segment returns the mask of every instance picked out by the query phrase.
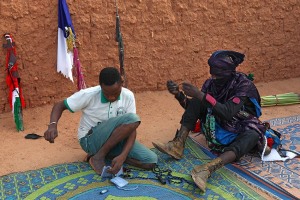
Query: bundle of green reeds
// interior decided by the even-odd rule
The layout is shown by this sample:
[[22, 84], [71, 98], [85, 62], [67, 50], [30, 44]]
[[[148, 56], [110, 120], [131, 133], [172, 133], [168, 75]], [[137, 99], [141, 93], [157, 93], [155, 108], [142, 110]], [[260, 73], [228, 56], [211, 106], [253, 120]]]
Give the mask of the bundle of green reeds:
[[270, 106], [283, 105], [287, 105], [296, 104], [300, 103], [300, 94], [294, 93], [290, 92], [292, 93], [287, 93], [274, 95], [264, 96], [261, 97], [261, 106], [264, 107]]

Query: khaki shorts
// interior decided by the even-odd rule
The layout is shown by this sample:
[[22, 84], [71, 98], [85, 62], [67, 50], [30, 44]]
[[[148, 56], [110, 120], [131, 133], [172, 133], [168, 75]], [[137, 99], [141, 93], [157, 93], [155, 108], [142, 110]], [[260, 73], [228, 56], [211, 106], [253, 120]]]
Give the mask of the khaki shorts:
[[[114, 129], [123, 124], [129, 124], [141, 121], [138, 115], [132, 113], [128, 113], [121, 116], [115, 117], [108, 120], [99, 124], [95, 127], [92, 128], [86, 136], [80, 139], [80, 144], [83, 150], [90, 155], [96, 154], [99, 150], [105, 143], [108, 139], [114, 130]], [[156, 154], [152, 151], [137, 141], [136, 140], [133, 146], [128, 155], [128, 157], [138, 160], [143, 163], [157, 163], [158, 158]], [[116, 156], [121, 153], [126, 140], [124, 140], [118, 144], [109, 152], [108, 156]]]

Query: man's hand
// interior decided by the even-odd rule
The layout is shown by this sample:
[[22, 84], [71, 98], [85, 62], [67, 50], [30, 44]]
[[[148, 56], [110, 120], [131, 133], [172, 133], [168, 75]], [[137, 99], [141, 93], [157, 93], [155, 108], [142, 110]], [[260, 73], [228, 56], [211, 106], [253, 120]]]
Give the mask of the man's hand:
[[184, 82], [182, 85], [182, 89], [184, 93], [188, 96], [200, 99], [201, 100], [203, 99], [204, 95], [204, 93], [199, 90], [196, 86], [194, 86], [190, 83]]
[[168, 80], [167, 82], [167, 86], [168, 90], [171, 94], [176, 95], [179, 93], [179, 88], [178, 84], [171, 80]]
[[45, 131], [44, 136], [45, 140], [49, 141], [50, 143], [54, 143], [54, 139], [58, 136], [57, 125], [58, 122], [64, 110], [68, 109], [67, 108], [64, 103], [64, 101], [60, 101], [53, 106], [50, 118], [50, 122], [48, 126], [48, 130]]
[[118, 156], [117, 156], [112, 160], [111, 165], [111, 169], [108, 170], [109, 173], [113, 174], [117, 174], [120, 170], [122, 166], [126, 159], [126, 158], [123, 157], [125, 156], [120, 155]]
[[54, 143], [54, 139], [58, 136], [58, 133], [56, 125], [57, 124], [53, 124], [51, 128], [51, 124], [49, 127], [48, 125], [48, 130], [45, 131], [44, 136], [45, 140], [49, 141], [50, 143]]

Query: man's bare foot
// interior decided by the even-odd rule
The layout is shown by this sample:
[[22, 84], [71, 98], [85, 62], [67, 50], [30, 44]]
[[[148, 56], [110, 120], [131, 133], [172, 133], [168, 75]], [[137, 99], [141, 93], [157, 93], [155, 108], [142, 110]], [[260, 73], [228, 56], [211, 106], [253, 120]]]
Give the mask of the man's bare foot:
[[99, 175], [101, 175], [103, 167], [105, 166], [105, 160], [103, 159], [95, 159], [94, 157], [90, 157], [89, 162], [89, 163], [95, 172]]

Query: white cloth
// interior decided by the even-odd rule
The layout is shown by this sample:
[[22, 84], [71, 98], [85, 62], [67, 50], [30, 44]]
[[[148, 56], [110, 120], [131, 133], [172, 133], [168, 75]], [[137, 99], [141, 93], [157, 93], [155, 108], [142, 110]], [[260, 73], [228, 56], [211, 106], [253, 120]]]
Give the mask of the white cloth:
[[65, 77], [70, 79], [73, 83], [72, 69], [73, 65], [73, 53], [72, 51], [68, 52], [67, 47], [66, 38], [64, 37], [64, 33], [62, 29], [58, 28], [58, 37], [57, 56], [57, 72], [61, 72]]
[[19, 97], [19, 88], [15, 88], [13, 91], [12, 96], [12, 113], [14, 113], [14, 105], [17, 97], [18, 99]]
[[271, 154], [269, 154], [266, 156], [262, 156], [262, 161], [286, 161], [286, 160], [295, 158], [297, 155], [295, 153], [288, 151], [286, 153], [286, 157], [281, 157], [276, 149], [272, 149], [270, 153]]
[[72, 112], [82, 111], [82, 114], [78, 130], [78, 139], [79, 139], [85, 136], [91, 128], [96, 126], [97, 124], [107, 120], [110, 118], [122, 115], [128, 113], [136, 113], [136, 107], [134, 94], [130, 90], [126, 88], [122, 88], [119, 99], [114, 102], [110, 103], [103, 97], [100, 86], [96, 86], [89, 88], [80, 90], [71, 96], [67, 98], [64, 102], [68, 109]]

